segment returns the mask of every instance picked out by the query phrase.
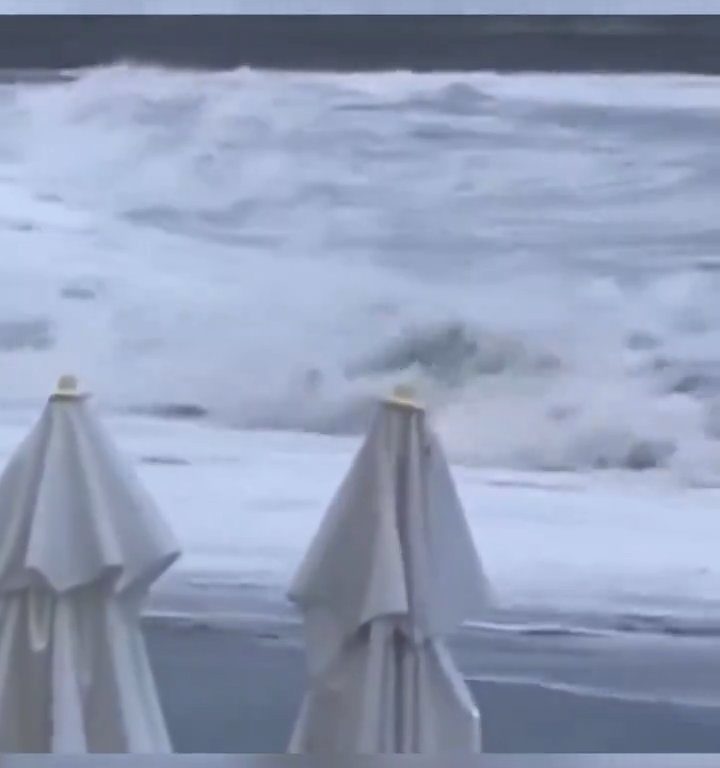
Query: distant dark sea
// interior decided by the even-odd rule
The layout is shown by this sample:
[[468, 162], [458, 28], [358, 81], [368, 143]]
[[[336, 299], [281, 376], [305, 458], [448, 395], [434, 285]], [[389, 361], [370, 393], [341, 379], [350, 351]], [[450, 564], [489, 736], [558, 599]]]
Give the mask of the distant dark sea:
[[499, 16], [489, 15], [463, 16], [239, 15], [175, 16], [169, 15], [110, 16], [24, 16], [0, 16], [0, 69], [55, 69], [85, 67], [128, 61], [187, 68], [229, 69], [243, 66], [296, 70], [349, 71], [411, 70], [420, 71], [571, 71], [720, 73], [720, 16], [547, 16]]

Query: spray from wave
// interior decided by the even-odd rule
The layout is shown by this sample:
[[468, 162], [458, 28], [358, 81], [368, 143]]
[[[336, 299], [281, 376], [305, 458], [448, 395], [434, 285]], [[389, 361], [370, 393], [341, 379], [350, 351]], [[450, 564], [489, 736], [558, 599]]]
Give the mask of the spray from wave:
[[656, 468], [720, 475], [720, 273], [713, 201], [720, 173], [713, 151], [718, 82], [712, 78], [664, 76], [335, 75], [168, 72], [127, 66], [75, 73], [60, 81], [0, 84], [0, 351], [0, 380], [6, 403], [40, 399], [59, 371], [75, 368], [112, 407], [208, 417], [243, 428], [297, 429], [344, 433], [362, 430], [375, 397], [400, 381], [418, 385], [454, 458], [476, 463], [541, 469]]

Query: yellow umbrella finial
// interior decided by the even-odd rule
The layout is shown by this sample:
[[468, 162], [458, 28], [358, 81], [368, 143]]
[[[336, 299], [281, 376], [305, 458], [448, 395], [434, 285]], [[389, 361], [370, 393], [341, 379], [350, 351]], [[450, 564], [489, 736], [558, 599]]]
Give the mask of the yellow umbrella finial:
[[392, 394], [384, 399], [384, 402], [389, 405], [419, 411], [425, 411], [424, 407], [416, 398], [416, 394], [414, 388], [409, 385], [397, 385], [394, 389]]
[[84, 397], [83, 393], [80, 392], [78, 380], [76, 376], [67, 374], [61, 376], [58, 380], [55, 391], [51, 397], [51, 400], [64, 399], [76, 399]]

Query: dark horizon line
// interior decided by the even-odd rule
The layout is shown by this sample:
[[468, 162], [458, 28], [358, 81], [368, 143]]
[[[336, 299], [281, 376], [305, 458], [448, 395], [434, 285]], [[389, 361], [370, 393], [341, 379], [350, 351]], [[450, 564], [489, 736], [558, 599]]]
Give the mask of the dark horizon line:
[[423, 15], [299, 15], [65, 15], [28, 15], [0, 16], [0, 69], [71, 69], [129, 61], [173, 67], [220, 70], [250, 67], [270, 69], [332, 71], [442, 71], [677, 72], [720, 75], [720, 16], [676, 15], [583, 16], [557, 15]]

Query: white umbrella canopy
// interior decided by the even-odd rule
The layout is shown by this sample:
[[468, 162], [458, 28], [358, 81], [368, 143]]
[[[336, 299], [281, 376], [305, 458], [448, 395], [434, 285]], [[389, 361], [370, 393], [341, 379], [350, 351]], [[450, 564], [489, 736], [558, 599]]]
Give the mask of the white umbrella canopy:
[[116, 451], [84, 396], [76, 392], [72, 379], [65, 377], [30, 434], [15, 452], [0, 477], [0, 752], [58, 752], [62, 753], [117, 752], [156, 753], [172, 751], [139, 624], [141, 604], [151, 584], [180, 555], [176, 541], [129, 467]]
[[291, 588], [290, 597], [303, 611], [307, 638], [310, 686], [288, 749], [297, 753], [473, 753], [481, 749], [480, 715], [442, 639], [490, 603], [490, 591], [439, 441], [429, 429], [424, 410], [403, 396], [388, 401], [380, 407], [365, 442], [330, 507]]

